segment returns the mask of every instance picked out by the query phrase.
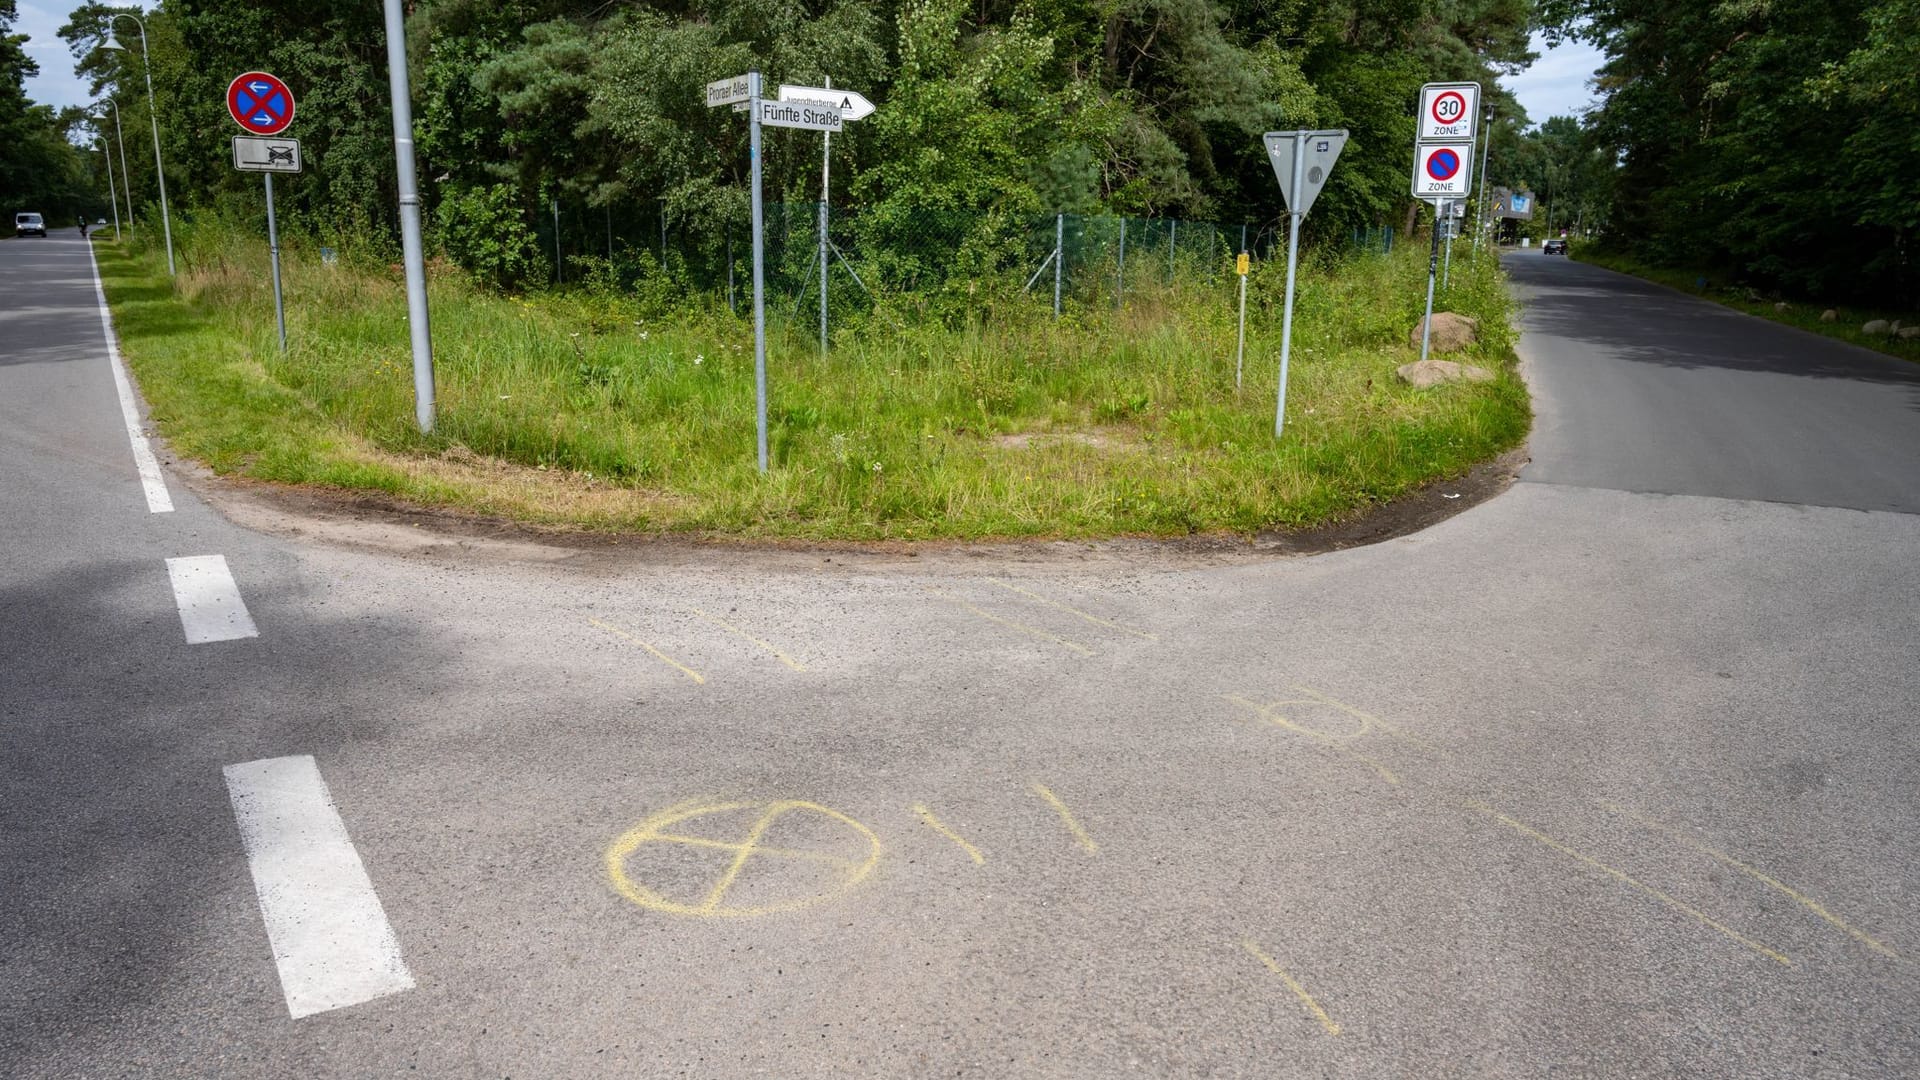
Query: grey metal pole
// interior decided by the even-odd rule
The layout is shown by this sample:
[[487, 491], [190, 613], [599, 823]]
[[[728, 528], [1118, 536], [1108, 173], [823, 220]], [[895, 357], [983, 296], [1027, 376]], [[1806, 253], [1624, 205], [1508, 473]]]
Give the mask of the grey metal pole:
[[735, 261], [733, 239], [729, 226], [727, 233], [727, 271], [728, 275], [727, 294], [730, 311], [737, 315], [737, 307], [735, 297]]
[[[1236, 358], [1236, 392], [1241, 388], [1244, 365], [1245, 326], [1247, 274], [1238, 274], [1239, 280], [1239, 299], [1238, 336]], [[1243, 244], [1242, 256], [1246, 254]]]
[[177, 276], [173, 246], [171, 240], [170, 217], [157, 123], [157, 100], [154, 95], [151, 77], [151, 59], [143, 21], [131, 14], [121, 13], [114, 16], [115, 20], [122, 17], [131, 18], [139, 28], [142, 42], [143, 67], [149, 98], [149, 112], [156, 164], [157, 179], [163, 215], [163, 225], [170, 277]]
[[[1298, 240], [1302, 215], [1296, 210], [1290, 210], [1290, 227], [1288, 251], [1288, 266], [1285, 290], [1281, 357], [1276, 409], [1275, 436], [1279, 438], [1283, 431], [1290, 351], [1290, 340], [1295, 288]], [[1297, 132], [1293, 142], [1294, 151], [1290, 184], [1291, 194], [1289, 201], [1290, 209], [1301, 206], [1304, 163], [1305, 132]]]
[[667, 197], [660, 197], [659, 201], [661, 205], [660, 214], [660, 267], [664, 274], [667, 267], [668, 250], [667, 227]]
[[112, 148], [102, 136], [101, 143], [107, 165], [110, 200], [114, 214], [116, 243], [120, 240], [121, 232], [118, 197], [114, 184], [112, 158]]
[[560, 231], [560, 210], [557, 197], [552, 198], [550, 204], [555, 230], [555, 248], [556, 252], [555, 263], [556, 284], [564, 283], [563, 268], [563, 261]]
[[1446, 231], [1445, 254], [1442, 273], [1442, 290], [1449, 289], [1450, 277], [1451, 251], [1454, 238], [1454, 219], [1452, 200], [1446, 204]]
[[1487, 230], [1491, 213], [1491, 186], [1488, 179], [1487, 167], [1489, 162], [1492, 137], [1492, 126], [1496, 111], [1490, 106], [1487, 111], [1483, 135], [1482, 161], [1479, 175], [1481, 187], [1481, 195], [1474, 242], [1474, 249], [1476, 253], [1481, 249], [1482, 237]]
[[110, 96], [107, 100], [113, 109], [116, 133], [121, 163], [121, 185], [126, 196], [127, 214], [127, 231], [130, 239], [135, 237], [134, 208], [130, 188], [130, 173], [128, 169], [125, 154], [124, 137], [116, 102]]
[[756, 404], [758, 469], [763, 475], [768, 469], [767, 390], [765, 324], [765, 294], [763, 264], [762, 132], [760, 118], [761, 74], [756, 70], [748, 72], [750, 131], [753, 316], [755, 348]]
[[1171, 289], [1175, 283], [1175, 257], [1177, 253], [1177, 219], [1169, 219], [1168, 275], [1168, 285]]
[[1064, 213], [1057, 213], [1056, 218], [1055, 277], [1054, 284], [1054, 313], [1057, 319], [1061, 313], [1062, 271], [1064, 260]]
[[280, 349], [282, 353], [286, 352], [286, 334], [280, 260], [280, 250], [278, 246], [272, 175], [271, 173], [262, 173], [265, 186], [266, 204], [275, 306]]
[[[828, 350], [828, 261], [829, 181], [831, 132], [824, 132], [823, 140], [822, 194], [817, 216], [818, 248], [818, 258], [820, 266], [819, 311], [820, 347], [823, 358]], [[831, 89], [831, 78], [825, 79], [825, 88]]]
[[1438, 201], [1432, 204], [1435, 208], [1435, 220], [1431, 244], [1425, 318], [1422, 325], [1422, 341], [1420, 359], [1423, 363], [1428, 358], [1431, 332], [1431, 322], [1433, 309], [1435, 274], [1439, 257], [1438, 220]]
[[1124, 265], [1126, 249], [1126, 219], [1124, 215], [1120, 219], [1120, 226], [1116, 288], [1116, 307], [1122, 306], [1124, 298]]
[[398, 186], [400, 218], [416, 404], [416, 419], [422, 432], [432, 432], [435, 412], [435, 389], [421, 227], [421, 199], [418, 193], [404, 21], [400, 0], [383, 0], [391, 105]]

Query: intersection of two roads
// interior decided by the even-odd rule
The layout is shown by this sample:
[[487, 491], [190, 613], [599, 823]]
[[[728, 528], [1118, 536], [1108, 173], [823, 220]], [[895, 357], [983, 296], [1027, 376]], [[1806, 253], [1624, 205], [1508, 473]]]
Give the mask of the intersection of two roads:
[[1902, 1077], [1920, 1074], [1920, 369], [1576, 263], [1512, 256], [1537, 417], [1528, 464], [1510, 490], [1433, 528], [1369, 547], [1291, 558], [1061, 545], [884, 553], [485, 541], [391, 524], [348, 530], [272, 513], [165, 461], [109, 351], [88, 248], [73, 238], [0, 244], [0, 1073], [15, 1077], [614, 1076]]

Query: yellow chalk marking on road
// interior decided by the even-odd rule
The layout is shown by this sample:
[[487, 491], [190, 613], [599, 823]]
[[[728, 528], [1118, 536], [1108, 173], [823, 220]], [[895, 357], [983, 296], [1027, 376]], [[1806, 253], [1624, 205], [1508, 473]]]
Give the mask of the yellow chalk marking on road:
[[934, 596], [950, 601], [987, 620], [1055, 643], [1085, 656], [1094, 656], [1093, 650], [1081, 644], [1034, 627], [995, 615], [946, 592], [930, 588], [926, 590]]
[[1157, 635], [1130, 627], [1120, 623], [1102, 618], [1047, 598], [999, 579], [988, 579], [991, 583], [1044, 605], [1076, 616], [1091, 623], [1153, 641], [1160, 640]]
[[1346, 738], [1335, 737], [1292, 721], [1276, 711], [1277, 706], [1296, 702], [1283, 701], [1264, 706], [1238, 695], [1221, 695], [1224, 700], [1247, 709], [1269, 723], [1307, 737], [1327, 749], [1349, 756], [1370, 768], [1389, 784], [1399, 785], [1401, 779], [1391, 770], [1376, 760], [1346, 745]]
[[1279, 977], [1305, 1006], [1311, 1011], [1328, 1035], [1338, 1035], [1341, 1031], [1340, 1025], [1332, 1019], [1326, 1011], [1305, 989], [1302, 985], [1289, 974], [1271, 957], [1250, 940], [1242, 940], [1243, 947], [1273, 973]]
[[1052, 806], [1081, 847], [1089, 853], [1098, 853], [1098, 845], [1077, 821], [1067, 807], [1049, 788], [1036, 782], [1032, 784], [1032, 789]]
[[706, 680], [700, 673], [678, 662], [648, 642], [626, 631], [595, 618], [588, 619], [593, 625], [639, 645], [661, 661], [673, 667], [694, 680], [698, 684], [704, 684]]
[[960, 836], [945, 824], [924, 804], [915, 804], [912, 809], [928, 827], [939, 833], [963, 849], [977, 866], [984, 864], [984, 856], [977, 847]]
[[1479, 801], [1468, 801], [1468, 807], [1505, 825], [1545, 846], [1570, 857], [1656, 899], [1702, 924], [1716, 930], [1738, 943], [1785, 966], [1795, 966], [1789, 958], [1728, 927], [1695, 908], [1661, 890], [1640, 881], [1625, 872], [1584, 854], [1539, 831], [1512, 818]]
[[740, 628], [720, 618], [689, 604], [688, 610], [701, 617], [721, 626], [734, 634], [768, 652], [792, 670], [798, 672], [806, 671], [805, 667], [771, 644], [753, 636]]
[[1785, 895], [1832, 926], [1877, 952], [1895, 959], [1901, 958], [1896, 951], [1830, 912], [1816, 900], [1801, 893], [1754, 867], [1726, 853], [1699, 841], [1676, 827], [1657, 821], [1621, 805], [1603, 799], [1600, 804], [1609, 810], [1630, 818], [1644, 826], [1667, 835], [1687, 846]]
[[[607, 850], [605, 864], [611, 883], [620, 894], [641, 907], [672, 914], [699, 917], [746, 917], [795, 910], [822, 903], [853, 888], [871, 872], [882, 854], [880, 840], [867, 826], [836, 810], [805, 800], [783, 800], [765, 804], [750, 802], [699, 803], [685, 801], [653, 815], [618, 838]], [[626, 863], [639, 850], [650, 843], [732, 851], [735, 858], [698, 904], [677, 902], [631, 878]], [[727, 905], [725, 899], [752, 863], [784, 860], [824, 863], [841, 869], [831, 888], [779, 902], [748, 906]], [[857, 859], [763, 844], [762, 839], [779, 819], [790, 814], [819, 815], [838, 823], [867, 849], [864, 859]], [[742, 841], [730, 842], [669, 832], [669, 827], [695, 818], [750, 809], [761, 811]]]
[[1363, 731], [1375, 726], [1394, 736], [1413, 743], [1429, 750], [1439, 749], [1426, 740], [1321, 692], [1300, 684], [1293, 684], [1292, 689], [1309, 695], [1310, 699], [1344, 712], [1360, 721]]

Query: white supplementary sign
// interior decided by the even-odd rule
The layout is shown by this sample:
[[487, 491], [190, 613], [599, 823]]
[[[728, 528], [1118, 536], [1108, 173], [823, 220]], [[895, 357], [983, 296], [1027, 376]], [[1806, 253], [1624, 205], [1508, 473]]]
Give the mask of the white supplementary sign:
[[[1336, 160], [1348, 139], [1348, 131], [1342, 130], [1267, 132], [1263, 138], [1271, 164], [1290, 212], [1302, 215], [1306, 214], [1324, 186]], [[1292, 176], [1296, 140], [1305, 140], [1300, 159], [1302, 174], [1299, 180], [1300, 206], [1293, 206], [1294, 185]]]
[[839, 109], [823, 101], [770, 101], [763, 99], [759, 102], [759, 123], [769, 126], [837, 132], [842, 130], [842, 116]]
[[1431, 83], [1423, 85], [1420, 99], [1418, 140], [1422, 142], [1440, 142], [1470, 141], [1474, 140], [1480, 90], [1478, 83]]
[[1464, 141], [1455, 143], [1423, 144], [1417, 145], [1412, 180], [1412, 195], [1427, 200], [1462, 198], [1469, 194], [1473, 142]]
[[778, 100], [785, 102], [805, 101], [832, 105], [838, 109], [843, 122], [859, 121], [876, 111], [876, 105], [859, 93], [838, 89], [781, 84], [778, 90]]
[[275, 137], [257, 137], [239, 136], [232, 139], [234, 168], [241, 171], [280, 173], [298, 173], [303, 171], [299, 140]]
[[749, 92], [749, 80], [747, 74], [710, 82], [706, 87], [706, 103], [708, 107], [715, 107], [748, 101]]

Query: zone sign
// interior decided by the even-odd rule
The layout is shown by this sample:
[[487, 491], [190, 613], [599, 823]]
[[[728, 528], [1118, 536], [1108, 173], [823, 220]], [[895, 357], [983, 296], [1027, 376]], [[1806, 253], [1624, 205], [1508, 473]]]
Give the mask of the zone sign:
[[1480, 88], [1478, 83], [1432, 83], [1423, 85], [1419, 113], [1419, 142], [1447, 141], [1470, 141], [1474, 140]]
[[251, 135], [272, 136], [281, 133], [293, 122], [295, 111], [294, 96], [283, 81], [268, 73], [254, 71], [241, 74], [230, 83], [226, 98], [229, 111], [236, 123]]
[[1423, 144], [1416, 147], [1416, 160], [1414, 164], [1412, 194], [1416, 197], [1429, 200], [1463, 198], [1469, 193], [1473, 143], [1463, 141], [1452, 143]]

